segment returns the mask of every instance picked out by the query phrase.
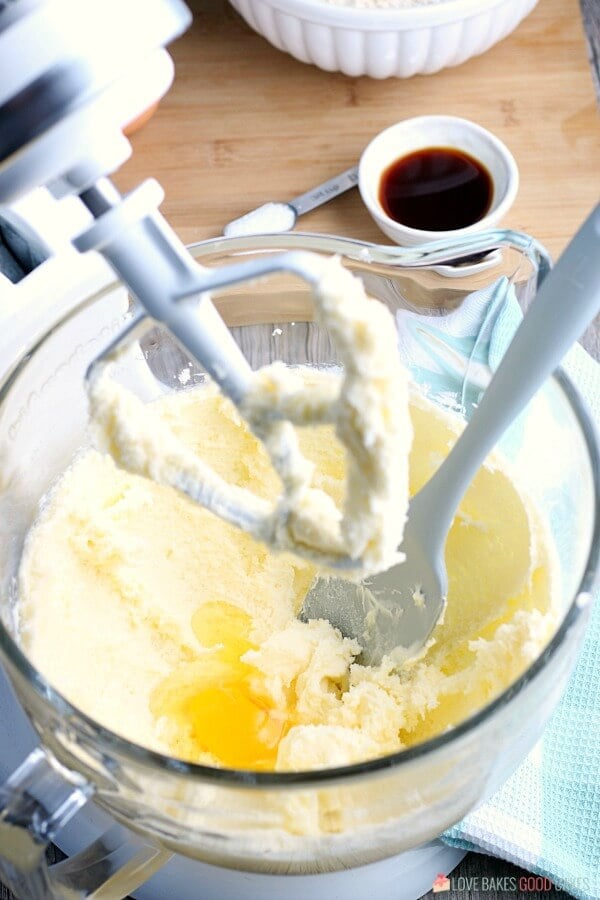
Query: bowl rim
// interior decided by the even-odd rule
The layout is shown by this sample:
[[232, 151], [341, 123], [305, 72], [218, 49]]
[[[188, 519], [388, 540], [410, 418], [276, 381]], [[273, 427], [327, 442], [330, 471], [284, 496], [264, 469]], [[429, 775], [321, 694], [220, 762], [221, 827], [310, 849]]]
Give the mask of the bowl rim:
[[[344, 782], [358, 777], [380, 775], [393, 768], [425, 758], [459, 741], [511, 703], [533, 679], [547, 667], [589, 606], [587, 601], [597, 579], [600, 567], [600, 443], [594, 421], [578, 390], [565, 372], [559, 368], [549, 380], [558, 385], [577, 421], [587, 451], [592, 477], [596, 511], [590, 545], [584, 570], [578, 587], [559, 627], [540, 654], [517, 679], [488, 704], [450, 730], [408, 748], [359, 763], [323, 769], [294, 772], [259, 772], [250, 770], [222, 768], [187, 762], [132, 742], [99, 723], [65, 698], [33, 665], [0, 619], [0, 662], [8, 662], [7, 671], [10, 678], [13, 669], [32, 687], [38, 698], [51, 706], [68, 723], [71, 731], [83, 731], [87, 740], [92, 734], [97, 751], [116, 754], [136, 765], [168, 775], [195, 779], [200, 783], [255, 789], [294, 789]], [[13, 384], [23, 373], [30, 359], [62, 327], [86, 308], [99, 301], [118, 286], [119, 282], [115, 281], [82, 300], [48, 326], [42, 335], [20, 350], [12, 366], [0, 379], [0, 411]], [[221, 238], [190, 244], [191, 252], [210, 249], [221, 252], [229, 248], [239, 250], [248, 240], [253, 250], [256, 245], [252, 239]], [[324, 236], [298, 233], [299, 244]], [[277, 235], [269, 235], [271, 241], [276, 241]], [[364, 242], [357, 242], [360, 248], [367, 246]], [[349, 246], [356, 242], [343, 239]]]
[[[537, 4], [538, 0], [440, 0], [430, 4], [411, 7], [381, 8], [342, 6], [321, 0], [252, 0], [287, 14], [316, 23], [337, 26], [343, 29], [357, 28], [367, 31], [380, 31], [385, 28], [391, 26], [400, 31], [451, 24], [472, 17], [490, 12], [500, 6], [514, 5], [519, 7], [521, 3], [529, 3], [531, 8]], [[241, 0], [230, 0], [236, 8]]]

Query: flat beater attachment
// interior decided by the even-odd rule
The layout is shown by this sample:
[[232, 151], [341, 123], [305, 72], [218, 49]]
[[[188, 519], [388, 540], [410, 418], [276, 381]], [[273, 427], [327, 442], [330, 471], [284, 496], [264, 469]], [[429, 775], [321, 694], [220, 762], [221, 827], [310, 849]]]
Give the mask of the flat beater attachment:
[[[132, 320], [88, 369], [91, 414], [100, 441], [123, 467], [180, 490], [216, 514], [274, 548], [292, 552], [338, 574], [357, 579], [397, 562], [405, 511], [406, 469], [397, 464], [410, 433], [404, 397], [407, 382], [398, 358], [394, 323], [385, 306], [366, 297], [362, 283], [336, 260], [305, 252], [288, 252], [211, 269], [199, 266], [155, 209], [160, 187], [149, 181], [123, 201], [109, 184], [99, 185], [83, 199], [99, 218], [76, 242], [80, 250], [96, 249], [102, 252], [138, 301]], [[234, 403], [254, 434], [263, 442], [282, 484], [282, 493], [274, 504], [224, 481], [174, 436], [152, 409], [110, 377], [111, 363], [134, 337], [136, 328], [148, 317], [164, 325]], [[309, 284], [314, 296], [316, 322], [329, 332], [344, 370], [337, 376], [313, 370], [311, 376], [278, 362], [254, 372], [210, 299], [210, 293], [232, 285], [284, 272], [294, 274]], [[295, 427], [330, 423], [346, 451], [346, 486], [344, 507], [341, 511], [327, 493], [311, 486], [314, 467], [301, 453]]]

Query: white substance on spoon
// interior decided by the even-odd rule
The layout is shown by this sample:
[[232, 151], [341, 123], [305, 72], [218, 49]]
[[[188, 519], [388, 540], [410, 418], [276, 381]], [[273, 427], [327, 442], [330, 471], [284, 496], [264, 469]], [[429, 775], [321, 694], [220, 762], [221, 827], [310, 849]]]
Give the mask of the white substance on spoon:
[[288, 203], [269, 202], [229, 223], [222, 229], [225, 237], [237, 237], [262, 234], [280, 233], [291, 230], [294, 226], [296, 221], [296, 213]]

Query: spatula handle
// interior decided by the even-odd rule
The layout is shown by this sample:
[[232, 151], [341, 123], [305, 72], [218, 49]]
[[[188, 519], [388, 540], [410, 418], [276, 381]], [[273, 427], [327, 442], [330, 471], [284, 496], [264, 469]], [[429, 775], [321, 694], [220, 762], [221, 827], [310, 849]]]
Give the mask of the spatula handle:
[[562, 359], [600, 310], [600, 205], [598, 205], [578, 231], [538, 291], [470, 421], [444, 463], [423, 490], [436, 507], [436, 516], [441, 528], [447, 528], [461, 499], [477, 470], [489, 452], [539, 388], [558, 366]]

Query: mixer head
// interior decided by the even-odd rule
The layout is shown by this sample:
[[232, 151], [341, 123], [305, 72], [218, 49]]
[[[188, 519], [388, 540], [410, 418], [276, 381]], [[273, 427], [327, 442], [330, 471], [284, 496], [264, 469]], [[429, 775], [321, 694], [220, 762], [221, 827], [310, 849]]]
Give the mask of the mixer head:
[[0, 204], [10, 203], [39, 186], [47, 184], [57, 198], [87, 189], [100, 177], [117, 169], [132, 153], [129, 144], [121, 130], [166, 92], [172, 80], [173, 65], [163, 46], [183, 32], [192, 19], [186, 5], [176, 0], [14, 0], [0, 5]]

